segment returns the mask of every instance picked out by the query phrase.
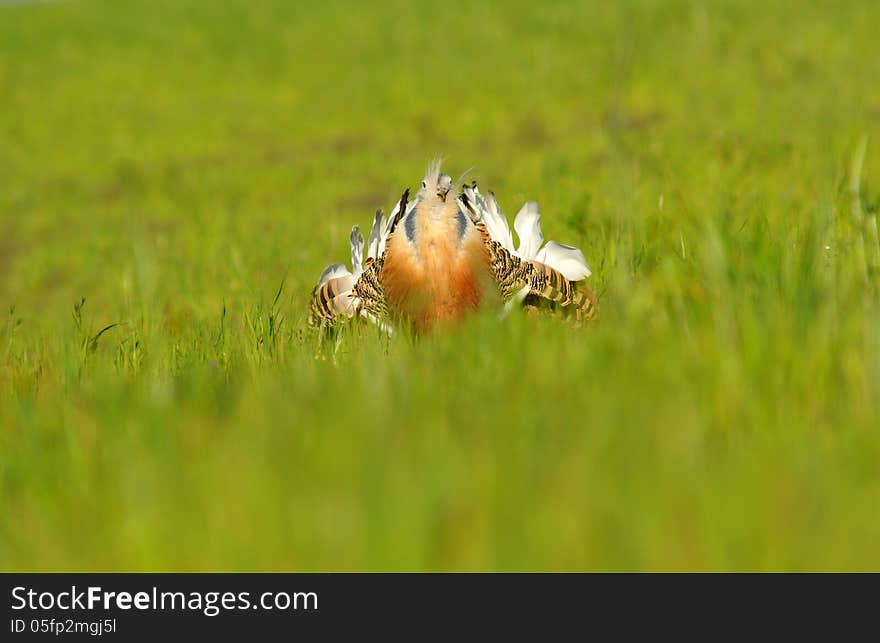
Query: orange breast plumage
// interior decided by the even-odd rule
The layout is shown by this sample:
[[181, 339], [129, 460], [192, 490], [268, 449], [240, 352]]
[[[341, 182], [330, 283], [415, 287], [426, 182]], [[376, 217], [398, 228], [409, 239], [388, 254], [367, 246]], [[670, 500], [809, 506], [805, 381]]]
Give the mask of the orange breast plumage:
[[449, 178], [445, 175], [439, 175], [436, 182], [426, 180], [425, 185], [416, 197], [414, 206], [401, 219], [397, 233], [389, 239], [381, 280], [390, 314], [394, 317], [411, 319], [419, 329], [425, 330], [437, 323], [449, 322], [478, 307], [483, 299], [489, 280], [488, 260], [482, 238], [473, 222], [460, 210], [458, 201], [450, 195]]

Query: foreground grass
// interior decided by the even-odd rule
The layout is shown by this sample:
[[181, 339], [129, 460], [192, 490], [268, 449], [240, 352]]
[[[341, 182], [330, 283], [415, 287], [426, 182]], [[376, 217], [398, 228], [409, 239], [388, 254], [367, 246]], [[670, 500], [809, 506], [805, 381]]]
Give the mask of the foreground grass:
[[[880, 254], [875, 235], [880, 161], [880, 69], [874, 30], [879, 10], [859, 3], [791, 8], [760, 3], [635, 3], [603, 8], [470, 3], [460, 6], [300, 9], [278, 4], [83, 2], [0, 8], [0, 298], [8, 314], [0, 328], [0, 569], [259, 570], [879, 569], [880, 528]], [[511, 215], [527, 197], [541, 202], [546, 236], [581, 246], [595, 271], [590, 283], [601, 296], [599, 318], [580, 329], [550, 315], [518, 315], [501, 324], [489, 313], [420, 341], [385, 341], [369, 328], [350, 328], [334, 358], [321, 350], [304, 326], [308, 292], [326, 263], [346, 258], [348, 229], [416, 183], [427, 160], [446, 152], [452, 173], [476, 163], [475, 176]]]

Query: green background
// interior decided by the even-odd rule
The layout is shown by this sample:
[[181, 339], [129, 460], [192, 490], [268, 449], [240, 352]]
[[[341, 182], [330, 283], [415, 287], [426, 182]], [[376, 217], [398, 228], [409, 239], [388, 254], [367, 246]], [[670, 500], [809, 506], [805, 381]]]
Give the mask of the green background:
[[[880, 198], [880, 2], [395, 2], [106, 1], [0, 5], [0, 570], [880, 570], [880, 255], [875, 224]], [[441, 153], [451, 175], [467, 170], [513, 215], [527, 198], [540, 201], [545, 237], [581, 247], [595, 273], [588, 282], [600, 296], [600, 316], [580, 329], [551, 313], [517, 314], [500, 324], [491, 310], [423, 339], [386, 342], [370, 327], [351, 328], [335, 355], [319, 347], [305, 325], [310, 290], [327, 263], [348, 259], [348, 232], [417, 184], [430, 160]]]

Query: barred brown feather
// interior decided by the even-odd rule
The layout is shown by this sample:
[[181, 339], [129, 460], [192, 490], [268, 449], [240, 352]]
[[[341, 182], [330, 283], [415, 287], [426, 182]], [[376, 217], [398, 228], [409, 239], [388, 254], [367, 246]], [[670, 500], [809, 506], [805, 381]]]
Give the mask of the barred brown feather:
[[484, 224], [476, 223], [477, 227], [483, 237], [490, 265], [490, 269], [504, 301], [508, 301], [512, 296], [526, 286], [529, 286], [529, 293], [558, 303], [563, 307], [574, 306], [578, 319], [589, 319], [595, 313], [596, 301], [595, 295], [585, 286], [580, 289], [556, 270], [542, 263], [534, 261], [525, 261], [516, 256], [491, 238]]
[[309, 324], [313, 326], [331, 327], [339, 316], [346, 313], [336, 303], [338, 297], [343, 296], [342, 279], [331, 279], [313, 290], [311, 298]]
[[365, 265], [363, 274], [354, 286], [354, 294], [359, 300], [359, 312], [364, 311], [375, 319], [384, 319], [388, 317], [388, 312], [381, 280], [385, 259], [385, 252], [381, 257], [374, 259], [370, 258]]

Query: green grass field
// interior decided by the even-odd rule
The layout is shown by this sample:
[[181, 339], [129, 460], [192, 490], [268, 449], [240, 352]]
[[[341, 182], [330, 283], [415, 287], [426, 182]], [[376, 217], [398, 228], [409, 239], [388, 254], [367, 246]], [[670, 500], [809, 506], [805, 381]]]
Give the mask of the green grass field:
[[[880, 195], [880, 4], [867, 2], [733, 2], [509, 3], [325, 3], [105, 0], [0, 5], [0, 570], [880, 570], [880, 258], [876, 222]], [[512, 216], [527, 198], [540, 201], [545, 236], [582, 247], [594, 273], [588, 283], [600, 295], [599, 316], [580, 329], [552, 314], [517, 314], [501, 323], [492, 310], [419, 341], [385, 341], [370, 326], [351, 328], [334, 358], [321, 351], [305, 324], [310, 290], [327, 263], [348, 259], [348, 231], [419, 183], [427, 163], [440, 153], [452, 175], [468, 169]]]

